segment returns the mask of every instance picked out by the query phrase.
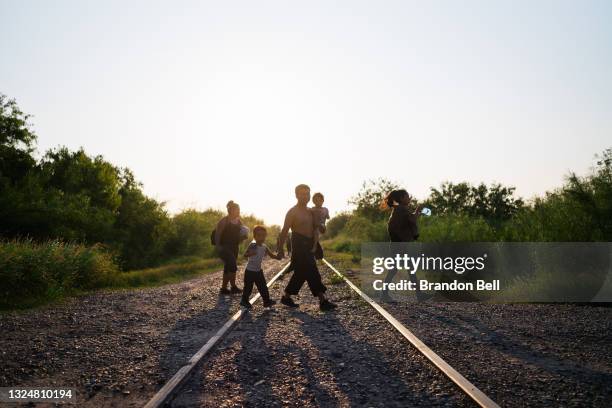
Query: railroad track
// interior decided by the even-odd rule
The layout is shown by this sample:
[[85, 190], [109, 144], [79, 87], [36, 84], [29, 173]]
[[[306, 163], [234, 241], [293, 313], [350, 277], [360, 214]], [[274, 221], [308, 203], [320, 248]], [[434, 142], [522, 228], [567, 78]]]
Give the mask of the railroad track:
[[[381, 306], [363, 292], [352, 282], [324, 258], [324, 263], [337, 275], [345, 281], [350, 288], [354, 291], [373, 308], [386, 320], [423, 355], [447, 377], [464, 393], [482, 408], [499, 408], [498, 404], [491, 399], [457, 371], [426, 345], [415, 335]], [[156, 408], [161, 407], [172, 400], [177, 393], [206, 356], [210, 354], [221, 341], [236, 325], [247, 312], [241, 309], [234, 314], [176, 373], [146, 404], [144, 408]], [[275, 275], [268, 281], [268, 287], [272, 286], [285, 272], [289, 266], [289, 262]], [[251, 298], [250, 303], [255, 304], [260, 298], [259, 292]]]

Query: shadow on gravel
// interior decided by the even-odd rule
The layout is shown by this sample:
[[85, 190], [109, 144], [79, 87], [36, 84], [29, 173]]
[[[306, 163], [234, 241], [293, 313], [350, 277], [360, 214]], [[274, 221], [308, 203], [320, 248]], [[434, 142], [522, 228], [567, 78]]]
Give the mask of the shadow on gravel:
[[[302, 321], [301, 330], [319, 350], [321, 358], [330, 369], [336, 381], [338, 388], [348, 397], [351, 406], [403, 406], [407, 406], [410, 402], [418, 406], [439, 406], [441, 402], [440, 398], [413, 388], [402, 379], [402, 374], [396, 371], [386, 356], [369, 343], [356, 338], [351, 335], [333, 312], [314, 316], [306, 313], [295, 311], [292, 316]], [[324, 394], [318, 393], [315, 386], [318, 404], [322, 406], [332, 405], [332, 401]], [[315, 385], [318, 381], [315, 375], [310, 371], [309, 378], [311, 384]], [[304, 361], [306, 367], [309, 361]]]
[[576, 382], [589, 382], [596, 378], [601, 382], [612, 384], [612, 374], [592, 369], [561, 356], [557, 358], [545, 354], [526, 345], [515, 341], [503, 334], [483, 324], [475, 318], [464, 316], [451, 318], [434, 314], [422, 309], [420, 313], [441, 322], [456, 331], [461, 332], [464, 336], [471, 337], [504, 354], [511, 355], [522, 360], [527, 364], [536, 366], [552, 374], [564, 377]]
[[[191, 389], [182, 392], [193, 392], [198, 404], [203, 407], [211, 407], [218, 406], [218, 401], [240, 394], [244, 400], [235, 403], [236, 406], [255, 407], [281, 407], [285, 405], [274, 392], [272, 386], [275, 380], [275, 355], [283, 355], [284, 350], [274, 350], [268, 346], [265, 337], [274, 312], [266, 311], [260, 313], [252, 312], [245, 314], [238, 325], [224, 340], [224, 345], [217, 349], [216, 354], [222, 355], [228, 352], [230, 356], [236, 349], [237, 352], [233, 359], [233, 364], [225, 364], [220, 371], [209, 368], [209, 372], [202, 375], [195, 376], [196, 381], [190, 384]], [[206, 394], [211, 387], [215, 390], [213, 394]], [[241, 388], [238, 393], [235, 387]], [[188, 405], [196, 402], [190, 401]], [[185, 406], [180, 404], [176, 406]]]
[[241, 323], [241, 327], [256, 325], [258, 329], [248, 328], [240, 334], [240, 350], [235, 357], [234, 361], [237, 368], [236, 381], [242, 387], [245, 400], [245, 406], [282, 406], [282, 403], [274, 393], [272, 386], [274, 374], [274, 365], [273, 361], [275, 353], [268, 345], [265, 339], [272, 316], [270, 311], [264, 311], [253, 319], [252, 313], [246, 313]]
[[239, 302], [239, 296], [218, 296], [216, 303], [212, 308], [205, 310], [190, 318], [177, 321], [174, 327], [167, 335], [167, 348], [161, 353], [159, 363], [162, 376], [159, 383], [162, 384], [169, 380], [206, 342], [227, 320], [231, 312]]

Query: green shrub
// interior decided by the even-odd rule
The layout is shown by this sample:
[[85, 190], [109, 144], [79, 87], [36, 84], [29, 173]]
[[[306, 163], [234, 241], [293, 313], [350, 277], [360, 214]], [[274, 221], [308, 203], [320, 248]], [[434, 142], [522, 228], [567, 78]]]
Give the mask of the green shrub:
[[80, 290], [87, 290], [106, 286], [112, 284], [119, 274], [119, 270], [111, 254], [98, 245], [87, 247], [83, 245], [62, 243], [58, 241], [49, 241], [40, 245], [29, 240], [0, 241], [0, 308], [20, 306], [26, 306], [61, 297], [66, 294]]
[[461, 215], [446, 215], [442, 216], [420, 217], [419, 228], [420, 234], [419, 241], [428, 242], [485, 242], [496, 241], [497, 239], [495, 230], [482, 218], [472, 217]]
[[182, 257], [168, 264], [158, 267], [120, 273], [114, 281], [112, 286], [117, 287], [133, 287], [157, 285], [176, 282], [194, 276], [203, 272], [218, 270], [222, 265], [221, 260], [215, 258], [209, 259], [205, 259], [193, 257]]
[[327, 226], [325, 236], [327, 238], [333, 238], [337, 236], [345, 227], [351, 216], [349, 213], [344, 212], [337, 215], [332, 218], [327, 222]]
[[387, 220], [372, 221], [362, 216], [353, 216], [348, 221], [345, 228], [345, 234], [352, 239], [364, 242], [379, 242], [388, 240], [387, 227]]

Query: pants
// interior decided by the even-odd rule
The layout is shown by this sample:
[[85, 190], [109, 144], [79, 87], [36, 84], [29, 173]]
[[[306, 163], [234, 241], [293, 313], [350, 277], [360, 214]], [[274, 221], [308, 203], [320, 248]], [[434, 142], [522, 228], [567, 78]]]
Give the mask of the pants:
[[[421, 292], [418, 279], [416, 274], [409, 273], [409, 280], [414, 284], [416, 288], [415, 293], [417, 298], [421, 296]], [[398, 270], [394, 268], [389, 270], [384, 280], [385, 283], [389, 283], [393, 282], [393, 280], [398, 271]], [[395, 255], [389, 249], [389, 253], [387, 255], [388, 257], [392, 257]], [[391, 243], [396, 242], [409, 242], [407, 241], [393, 241], [392, 239]], [[384, 290], [383, 293], [388, 294], [388, 290]]]
[[256, 271], [251, 271], [247, 269], [244, 274], [244, 282], [243, 293], [242, 298], [244, 302], [248, 302], [252, 292], [253, 286], [255, 284], [264, 302], [268, 302], [270, 299], [268, 288], [266, 282], [265, 277], [262, 270]]
[[294, 270], [294, 274], [291, 277], [285, 290], [290, 295], [294, 295], [298, 294], [305, 281], [308, 283], [311, 293], [316, 296], [325, 292], [326, 288], [322, 282], [320, 274], [316, 263], [315, 256], [311, 251], [313, 244], [313, 239], [294, 232], [292, 232], [292, 249], [291, 266]]
[[[321, 246], [318, 242], [317, 244], [317, 248], [314, 253], [315, 259], [323, 259], [323, 251]], [[287, 273], [291, 272], [295, 270], [293, 263], [293, 258], [292, 256], [290, 264], [285, 273]]]

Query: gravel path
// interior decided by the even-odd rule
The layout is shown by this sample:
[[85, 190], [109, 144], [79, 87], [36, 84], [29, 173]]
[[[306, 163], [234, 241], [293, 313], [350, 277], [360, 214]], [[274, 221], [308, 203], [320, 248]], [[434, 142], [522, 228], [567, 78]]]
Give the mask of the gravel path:
[[[299, 311], [279, 305], [269, 311], [262, 310], [260, 301], [203, 363], [172, 403], [173, 407], [310, 406], [473, 406], [472, 402], [419, 354], [385, 321], [343, 283], [331, 284], [332, 271], [320, 266], [332, 299], [340, 305], [335, 312], [321, 313], [305, 285], [301, 294]], [[142, 406], [208, 339], [238, 308], [239, 296], [218, 297], [220, 272], [176, 284], [130, 291], [102, 291], [35, 310], [0, 315], [0, 386], [69, 386], [77, 388], [80, 407], [109, 407]], [[449, 363], [502, 406], [609, 406], [612, 396], [612, 308], [569, 305], [493, 305], [470, 303], [439, 303], [431, 301], [419, 304], [389, 304], [384, 306]], [[268, 279], [281, 269], [283, 262], [267, 261], [264, 265]], [[271, 290], [277, 300], [287, 280], [280, 280]]]
[[450, 364], [501, 406], [542, 407], [612, 407], [612, 308], [588, 305], [550, 304], [491, 304], [469, 303], [427, 303], [405, 303], [385, 304], [384, 307], [409, 328], [423, 341]]
[[[392, 407], [421, 406], [474, 406], [447, 378], [434, 368], [368, 305], [343, 283], [333, 285], [328, 283], [330, 297], [340, 306], [335, 312], [322, 313], [305, 285], [300, 294], [300, 309], [295, 310], [279, 305], [269, 311], [263, 309], [260, 303], [243, 319], [184, 386], [171, 405], [175, 407], [194, 407], [287, 406], [292, 407], [343, 406]], [[281, 281], [270, 291], [277, 300], [286, 282]], [[322, 273], [327, 280], [333, 272], [321, 265]]]
[[[64, 386], [77, 388], [79, 407], [105, 407], [142, 406], [206, 341], [238, 309], [239, 296], [218, 296], [222, 272], [216, 272], [183, 282], [159, 287], [125, 291], [101, 291], [37, 309], [0, 315], [0, 386]], [[281, 263], [277, 261], [266, 261], [268, 277], [280, 269]], [[237, 278], [242, 281], [242, 269]]]

